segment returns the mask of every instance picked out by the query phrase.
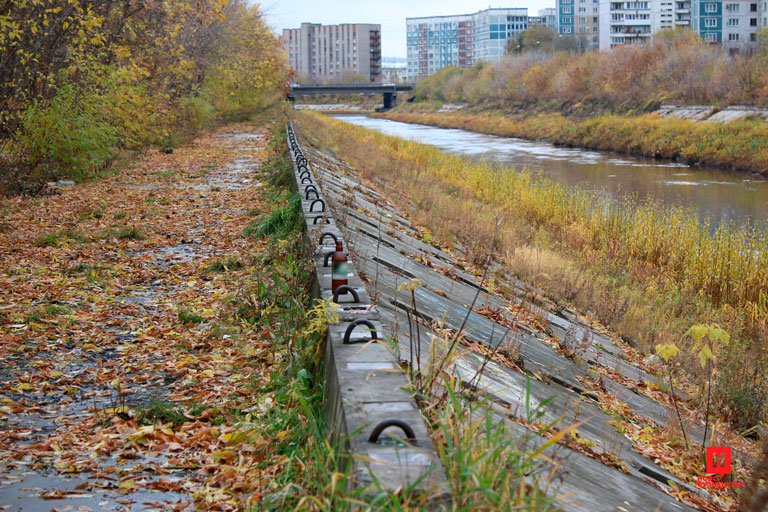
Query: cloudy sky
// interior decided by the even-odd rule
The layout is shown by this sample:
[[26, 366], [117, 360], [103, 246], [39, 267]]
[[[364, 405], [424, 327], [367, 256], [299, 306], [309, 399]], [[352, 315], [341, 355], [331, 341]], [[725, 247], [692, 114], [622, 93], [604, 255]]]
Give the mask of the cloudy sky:
[[382, 56], [387, 57], [406, 57], [405, 17], [411, 17], [460, 14], [472, 13], [490, 7], [527, 7], [530, 15], [537, 15], [540, 8], [555, 7], [555, 0], [513, 0], [508, 3], [492, 4], [487, 0], [362, 0], [355, 1], [339, 0], [261, 0], [261, 4], [270, 25], [281, 33], [283, 28], [296, 28], [303, 22], [328, 24], [351, 23], [377, 23], [382, 25]]

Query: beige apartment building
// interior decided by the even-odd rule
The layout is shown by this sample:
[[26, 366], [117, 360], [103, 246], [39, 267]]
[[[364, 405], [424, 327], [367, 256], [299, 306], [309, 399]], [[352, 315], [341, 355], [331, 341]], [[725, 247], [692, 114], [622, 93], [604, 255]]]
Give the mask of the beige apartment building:
[[283, 39], [291, 67], [299, 74], [299, 79], [310, 83], [331, 82], [344, 82], [357, 75], [361, 75], [374, 84], [381, 82], [381, 26], [377, 24], [353, 24], [325, 25], [309, 23], [302, 23], [299, 29], [283, 29]]

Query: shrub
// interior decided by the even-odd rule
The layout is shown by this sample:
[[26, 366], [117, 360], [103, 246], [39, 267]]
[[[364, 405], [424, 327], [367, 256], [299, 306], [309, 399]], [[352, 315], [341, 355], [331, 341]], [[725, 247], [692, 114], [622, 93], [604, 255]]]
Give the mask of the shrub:
[[104, 166], [114, 154], [114, 146], [117, 141], [115, 129], [103, 118], [103, 106], [97, 94], [86, 92], [77, 92], [73, 85], [65, 85], [60, 89], [51, 103], [35, 102], [22, 116], [22, 133], [20, 141], [31, 164], [49, 176], [68, 175], [78, 180], [91, 176]]

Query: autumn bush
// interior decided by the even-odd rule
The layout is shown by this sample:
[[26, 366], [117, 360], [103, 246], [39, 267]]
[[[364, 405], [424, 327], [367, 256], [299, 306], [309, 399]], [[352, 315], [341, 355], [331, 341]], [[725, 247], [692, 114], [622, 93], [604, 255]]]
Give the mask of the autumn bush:
[[266, 25], [259, 7], [242, 0], [177, 0], [136, 2], [132, 0], [19, 0], [7, 4], [0, 16], [0, 167], [3, 175], [18, 181], [36, 181], [65, 176], [82, 179], [99, 172], [120, 151], [137, 149], [156, 144], [168, 146], [223, 121], [242, 119], [272, 100], [288, 74], [278, 41]]
[[534, 102], [539, 103], [563, 102], [578, 107], [583, 104], [621, 111], [644, 109], [662, 102], [669, 103], [722, 105], [729, 104], [751, 104], [768, 105], [768, 75], [766, 50], [749, 57], [727, 55], [722, 49], [705, 44], [698, 35], [688, 30], [669, 30], [658, 33], [651, 45], [622, 47], [611, 51], [581, 54], [532, 52], [508, 56], [495, 63], [481, 64], [470, 69], [447, 67], [420, 81], [414, 91], [417, 99], [453, 102], [480, 103]]

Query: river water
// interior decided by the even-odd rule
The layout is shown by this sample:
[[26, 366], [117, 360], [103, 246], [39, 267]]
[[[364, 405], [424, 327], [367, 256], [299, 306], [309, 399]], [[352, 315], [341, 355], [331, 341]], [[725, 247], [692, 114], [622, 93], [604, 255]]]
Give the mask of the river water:
[[606, 152], [556, 146], [548, 143], [501, 137], [456, 129], [449, 129], [405, 123], [359, 115], [334, 115], [337, 119], [438, 147], [444, 151], [468, 157], [512, 164], [519, 169], [526, 168], [534, 172], [540, 172], [557, 182], [570, 186], [577, 186], [609, 195], [615, 198], [642, 202], [650, 201], [667, 206], [682, 206], [696, 212], [700, 219], [710, 218], [713, 226], [732, 221], [737, 226], [748, 222], [755, 226], [768, 227], [768, 180], [746, 174], [705, 167], [693, 167], [675, 162], [647, 159]]

